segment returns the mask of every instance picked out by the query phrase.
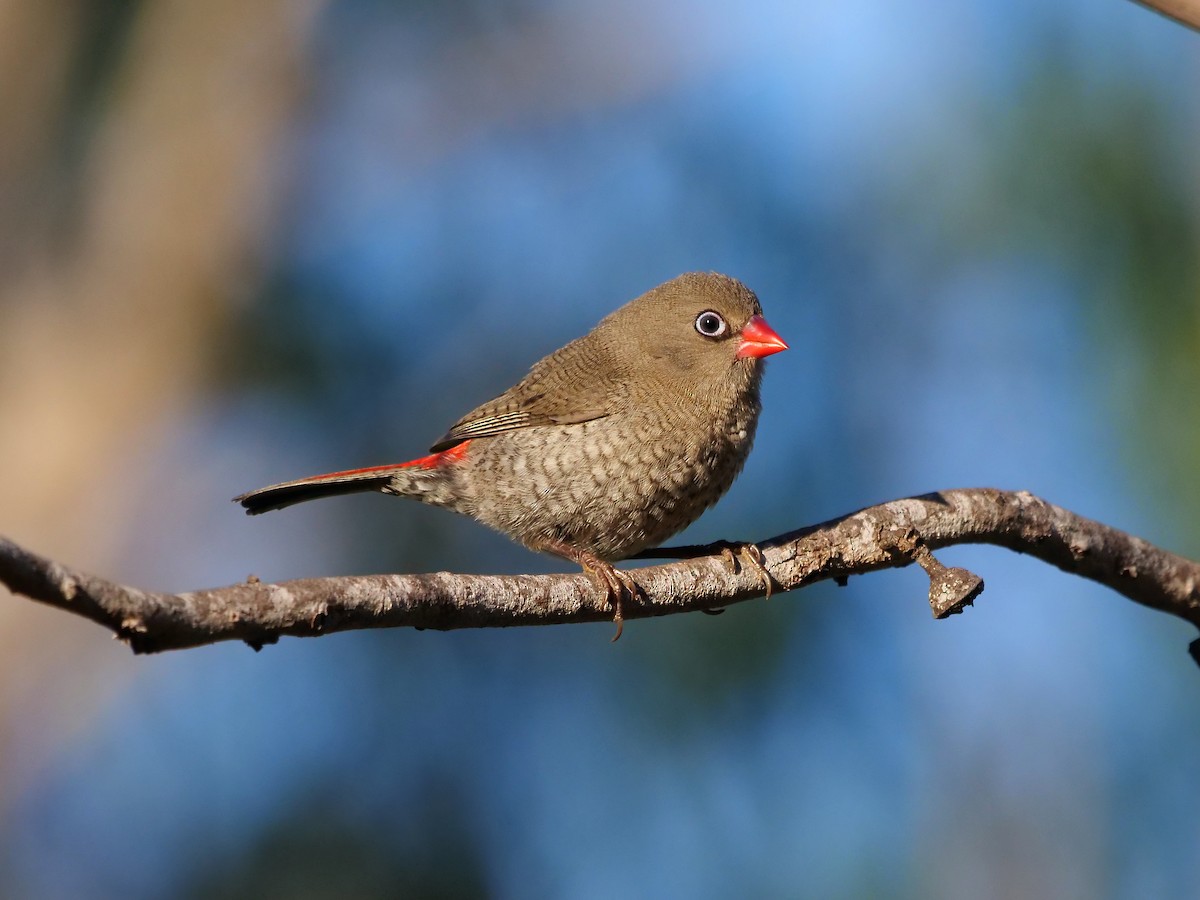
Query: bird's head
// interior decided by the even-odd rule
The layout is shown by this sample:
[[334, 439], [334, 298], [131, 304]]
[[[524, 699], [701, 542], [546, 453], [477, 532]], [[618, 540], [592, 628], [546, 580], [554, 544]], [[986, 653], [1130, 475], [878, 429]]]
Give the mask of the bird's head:
[[609, 346], [644, 383], [666, 386], [673, 393], [701, 396], [710, 391], [744, 390], [757, 383], [763, 358], [789, 348], [787, 344], [765, 321], [757, 296], [739, 280], [717, 273], [686, 273], [662, 284], [618, 309], [601, 324]]

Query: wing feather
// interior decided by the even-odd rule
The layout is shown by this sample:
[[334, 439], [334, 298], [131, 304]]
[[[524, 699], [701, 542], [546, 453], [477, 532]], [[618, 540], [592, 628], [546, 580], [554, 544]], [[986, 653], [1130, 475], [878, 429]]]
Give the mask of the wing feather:
[[431, 447], [431, 452], [439, 452], [465, 440], [489, 436], [518, 429], [555, 424], [574, 424], [602, 418], [622, 408], [627, 394], [627, 379], [615, 356], [594, 333], [570, 343], [534, 365], [524, 379], [503, 394], [483, 404], [465, 416]]

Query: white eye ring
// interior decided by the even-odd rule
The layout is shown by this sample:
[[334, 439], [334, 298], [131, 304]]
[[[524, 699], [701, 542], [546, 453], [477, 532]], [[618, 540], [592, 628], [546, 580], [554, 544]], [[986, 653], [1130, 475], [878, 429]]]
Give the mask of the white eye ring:
[[724, 335], [729, 329], [725, 320], [718, 312], [707, 310], [698, 315], [694, 323], [696, 331], [704, 337], [712, 339], [718, 338]]

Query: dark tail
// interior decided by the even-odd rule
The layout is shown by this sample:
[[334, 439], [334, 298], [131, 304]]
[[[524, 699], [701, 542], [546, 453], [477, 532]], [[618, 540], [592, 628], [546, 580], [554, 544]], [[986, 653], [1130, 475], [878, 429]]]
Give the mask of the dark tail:
[[391, 482], [396, 471], [405, 467], [393, 465], [382, 467], [344, 471], [277, 484], [251, 491], [234, 498], [234, 502], [240, 503], [250, 515], [254, 515], [314, 499], [351, 493], [380, 491]]

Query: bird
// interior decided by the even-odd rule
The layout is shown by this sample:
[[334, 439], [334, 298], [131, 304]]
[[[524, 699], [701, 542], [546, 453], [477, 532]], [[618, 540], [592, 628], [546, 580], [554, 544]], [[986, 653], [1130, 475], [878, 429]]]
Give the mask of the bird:
[[[274, 484], [233, 498], [252, 515], [323, 497], [360, 492], [381, 492], [455, 510], [531, 548], [579, 564], [608, 598], [620, 638], [623, 626], [622, 597], [635, 600], [641, 593], [634, 578], [612, 564], [652, 549], [696, 520], [730, 488], [750, 452], [761, 409], [760, 388], [765, 358], [789, 346], [765, 321], [757, 295], [738, 279], [713, 272], [688, 272], [658, 285], [605, 316], [591, 331], [536, 362], [517, 384], [466, 414], [430, 447], [429, 454], [403, 463], [347, 470]], [[771, 587], [756, 547], [745, 545], [765, 582]]]

